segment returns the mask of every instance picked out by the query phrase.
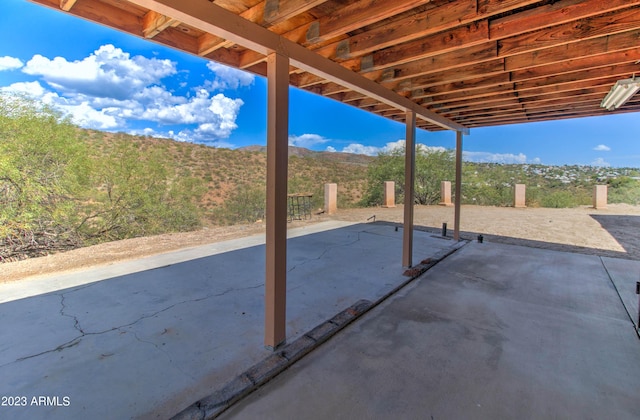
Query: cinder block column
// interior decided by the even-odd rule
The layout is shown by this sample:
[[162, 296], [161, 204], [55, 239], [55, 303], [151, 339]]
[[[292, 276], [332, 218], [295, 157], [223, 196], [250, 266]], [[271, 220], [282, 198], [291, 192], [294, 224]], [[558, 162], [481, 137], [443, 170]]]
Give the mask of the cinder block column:
[[383, 207], [386, 207], [391, 208], [395, 207], [395, 182], [393, 181], [385, 181], [384, 184], [384, 202]]
[[335, 214], [337, 211], [337, 184], [333, 183], [325, 184], [325, 212], [328, 214]]
[[596, 209], [607, 209], [608, 196], [607, 198], [608, 192], [607, 185], [594, 185], [593, 202], [593, 207]]
[[514, 207], [517, 208], [525, 208], [526, 206], [526, 188], [525, 184], [515, 184], [514, 189]]
[[449, 206], [453, 206], [451, 199], [451, 182], [449, 181], [442, 181], [441, 184], [441, 192], [440, 190], [441, 197], [441, 201], [438, 205]]

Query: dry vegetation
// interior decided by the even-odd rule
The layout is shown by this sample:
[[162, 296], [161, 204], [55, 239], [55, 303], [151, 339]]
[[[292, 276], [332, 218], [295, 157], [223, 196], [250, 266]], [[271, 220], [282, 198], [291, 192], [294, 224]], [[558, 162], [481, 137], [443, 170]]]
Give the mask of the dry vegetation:
[[[90, 143], [97, 152], [104, 152], [111, 143], [123, 141], [135, 142], [143, 150], [154, 148], [165, 159], [180, 171], [179, 175], [196, 178], [204, 182], [204, 193], [201, 199], [202, 208], [208, 225], [224, 224], [220, 219], [224, 212], [224, 203], [229, 201], [238, 190], [264, 190], [266, 174], [266, 147], [254, 146], [234, 150], [146, 137], [135, 137], [94, 131], [90, 131], [88, 137]], [[290, 146], [289, 169], [289, 193], [313, 193], [313, 208], [322, 208], [324, 183], [337, 183], [339, 187], [339, 205], [344, 208], [355, 207], [361, 199], [365, 187], [368, 164], [374, 159], [367, 156], [342, 153], [315, 152]]]

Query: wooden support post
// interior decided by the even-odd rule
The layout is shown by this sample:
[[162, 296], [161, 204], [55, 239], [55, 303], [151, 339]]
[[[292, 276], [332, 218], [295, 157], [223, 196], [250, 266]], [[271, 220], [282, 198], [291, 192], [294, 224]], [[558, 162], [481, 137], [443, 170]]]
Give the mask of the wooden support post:
[[454, 224], [454, 240], [460, 240], [460, 221], [461, 201], [462, 195], [461, 191], [462, 165], [462, 147], [463, 133], [460, 131], [456, 131], [456, 159], [455, 164], [456, 174], [455, 183]]
[[406, 129], [405, 152], [405, 181], [404, 204], [403, 252], [402, 263], [403, 267], [412, 267], [413, 243], [413, 226], [414, 204], [415, 159], [416, 113], [410, 110], [406, 110]]
[[267, 56], [268, 75], [267, 146], [266, 247], [265, 319], [265, 346], [270, 349], [275, 349], [286, 341], [286, 302], [287, 202], [288, 140], [288, 116], [289, 60], [286, 56], [276, 53]]

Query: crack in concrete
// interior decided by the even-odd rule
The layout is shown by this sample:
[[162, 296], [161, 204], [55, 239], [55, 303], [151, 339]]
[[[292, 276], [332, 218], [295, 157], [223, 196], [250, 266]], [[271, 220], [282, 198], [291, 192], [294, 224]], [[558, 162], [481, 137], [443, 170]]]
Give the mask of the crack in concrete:
[[289, 273], [296, 269], [297, 267], [308, 264], [312, 261], [318, 261], [322, 259], [330, 250], [341, 247], [347, 247], [356, 243], [360, 241], [360, 233], [368, 233], [364, 230], [355, 232], [358, 238], [350, 242], [326, 247], [320, 255], [314, 258], [309, 258], [304, 261], [294, 265], [294, 266], [287, 270], [287, 273]]
[[141, 339], [135, 331], [132, 332], [136, 340], [142, 343], [150, 344], [167, 357], [169, 363], [173, 366], [179, 371], [186, 377], [190, 379], [195, 381], [196, 379], [195, 377], [189, 374], [177, 365], [173, 365], [173, 360], [170, 354], [157, 344], [153, 342]]
[[80, 335], [84, 335], [85, 333], [81, 327], [78, 319], [76, 316], [67, 314], [65, 312], [66, 307], [65, 302], [66, 296], [65, 298], [65, 293], [61, 293], [63, 294], [58, 294], [61, 298], [61, 306], [60, 313], [62, 316], [72, 318], [74, 321], [74, 328], [82, 334]]
[[[67, 307], [65, 303], [65, 293], [59, 294], [61, 297], [61, 304], [60, 315], [66, 317], [74, 319], [74, 327], [80, 334], [80, 335], [52, 349], [35, 354], [18, 358], [14, 361], [0, 366], [3, 367], [8, 365], [37, 357], [58, 351], [58, 352], [77, 345], [81, 342], [84, 337], [104, 334], [130, 327], [146, 319], [151, 318], [184, 304], [199, 302], [209, 299], [226, 295], [233, 292], [239, 292], [263, 287], [265, 283], [241, 288], [230, 288], [218, 293], [213, 293], [197, 299], [189, 299], [175, 303], [167, 307], [150, 314], [141, 316], [133, 322], [96, 332], [88, 332], [83, 330], [80, 326], [80, 322], [76, 316], [65, 313]], [[72, 293], [76, 290], [69, 292]]]

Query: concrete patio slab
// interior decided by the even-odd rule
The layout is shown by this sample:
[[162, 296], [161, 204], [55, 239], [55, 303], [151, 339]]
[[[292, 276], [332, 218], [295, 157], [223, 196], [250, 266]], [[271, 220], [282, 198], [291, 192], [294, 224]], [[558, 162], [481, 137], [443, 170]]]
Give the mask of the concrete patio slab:
[[613, 258], [606, 257], [602, 257], [602, 261], [622, 301], [630, 319], [631, 319], [637, 332], [640, 327], [639, 323], [640, 319], [639, 296], [636, 292], [636, 283], [640, 281], [640, 265], [638, 261]]
[[[265, 252], [261, 236], [177, 252], [77, 273], [0, 285], [0, 363], [0, 396], [5, 396], [12, 407], [0, 405], [0, 418], [22, 419], [139, 418], [168, 418], [196, 401], [209, 395], [273, 353], [263, 348], [264, 276]], [[288, 244], [288, 277], [287, 338], [291, 342], [361, 299], [375, 301], [407, 281], [401, 266], [402, 230], [387, 224], [349, 224], [332, 222], [309, 229], [291, 232]], [[414, 260], [418, 261], [459, 245], [451, 240], [416, 231], [414, 242]]]
[[594, 418], [637, 419], [640, 412], [640, 344], [610, 277], [609, 273], [638, 272], [640, 261], [619, 261], [586, 255], [488, 243], [470, 243], [369, 312], [284, 372], [224, 413], [221, 418], [303, 419], [350, 418], [503, 419]]

